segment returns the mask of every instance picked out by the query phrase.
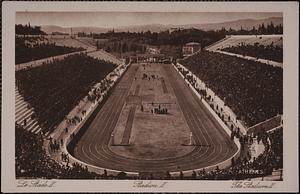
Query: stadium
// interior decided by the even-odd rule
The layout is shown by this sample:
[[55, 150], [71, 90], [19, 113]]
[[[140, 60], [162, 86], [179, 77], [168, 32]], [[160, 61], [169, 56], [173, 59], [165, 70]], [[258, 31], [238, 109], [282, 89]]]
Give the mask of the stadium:
[[49, 31], [40, 26], [34, 26], [30, 24], [16, 24], [15, 107], [16, 147], [16, 178], [79, 179], [156, 179], [179, 180], [282, 180], [283, 158], [283, 48], [282, 22], [278, 25], [270, 22], [248, 29], [219, 29], [212, 31], [193, 28], [174, 28], [158, 32], [137, 32], [110, 30], [100, 33], [92, 32], [88, 33], [81, 29], [69, 29], [65, 32]]

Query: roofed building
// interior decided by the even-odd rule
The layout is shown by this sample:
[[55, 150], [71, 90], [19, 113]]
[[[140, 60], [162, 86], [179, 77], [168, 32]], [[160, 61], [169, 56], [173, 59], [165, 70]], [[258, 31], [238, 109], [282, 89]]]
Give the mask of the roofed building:
[[184, 57], [191, 55], [196, 52], [201, 50], [201, 44], [197, 42], [192, 42], [185, 44], [182, 49], [182, 53]]

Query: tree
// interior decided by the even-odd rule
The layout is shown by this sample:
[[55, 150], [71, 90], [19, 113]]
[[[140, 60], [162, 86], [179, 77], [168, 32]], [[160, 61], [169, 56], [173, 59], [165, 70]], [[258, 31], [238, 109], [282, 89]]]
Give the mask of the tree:
[[279, 26], [279, 29], [278, 34], [283, 34], [283, 27], [281, 23]]
[[257, 34], [257, 32], [255, 27], [254, 25], [251, 31], [251, 34], [254, 34], [252, 35]]
[[266, 34], [266, 29], [264, 25], [264, 23], [262, 23], [261, 29], [261, 33], [264, 34]]
[[270, 27], [270, 33], [273, 34], [275, 33], [275, 28], [273, 22], [271, 22]]
[[16, 34], [25, 35], [45, 35], [46, 33], [42, 31], [40, 26], [30, 26], [30, 22], [28, 25], [24, 25], [20, 24], [15, 25], [15, 29], [16, 33], [15, 31]]
[[228, 33], [228, 34], [232, 35], [235, 34], [235, 30], [233, 30], [230, 26]]
[[224, 28], [223, 26], [219, 32], [220, 33], [226, 34], [227, 30], [226, 32], [225, 26]]
[[267, 25], [266, 33], [269, 34], [274, 34], [274, 32], [275, 28], [273, 22], [271, 22], [271, 23]]

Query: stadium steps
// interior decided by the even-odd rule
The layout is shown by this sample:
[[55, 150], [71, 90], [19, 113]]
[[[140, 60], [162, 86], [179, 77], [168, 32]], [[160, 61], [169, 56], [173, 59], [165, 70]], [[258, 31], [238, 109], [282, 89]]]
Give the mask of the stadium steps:
[[28, 106], [27, 103], [25, 103], [23, 99], [19, 100], [21, 99], [16, 99], [16, 100], [15, 104], [16, 112], [19, 111], [25, 107]]
[[25, 108], [25, 113], [16, 113], [16, 122], [20, 124], [22, 124], [22, 123], [26, 118], [27, 124], [27, 125], [31, 124], [29, 123], [31, 119], [31, 115], [33, 114], [32, 110], [26, 110]]
[[37, 128], [39, 129], [34, 133], [37, 134], [43, 130], [41, 128]]
[[26, 104], [22, 103], [19, 104], [19, 105], [15, 107], [15, 112], [19, 112], [18, 113], [25, 109], [27, 106]]
[[35, 118], [31, 118], [31, 117], [34, 113], [34, 111], [32, 107], [26, 102], [24, 98], [19, 92], [17, 88], [15, 88], [15, 122], [19, 124], [23, 125], [24, 120], [26, 119], [27, 124], [26, 125], [24, 128], [29, 131], [33, 133], [38, 134], [42, 129], [39, 124], [39, 123]]
[[217, 45], [222, 42], [223, 42], [229, 38], [230, 37], [226, 37], [222, 39], [210, 45], [209, 45], [203, 49], [210, 49], [215, 47], [215, 45]]
[[88, 53], [89, 56], [100, 59], [107, 61], [109, 61], [114, 63], [118, 65], [119, 65], [123, 62], [120, 60], [115, 56], [107, 52], [102, 49], [100, 50], [99, 50], [92, 52]]
[[17, 98], [16, 96], [15, 101], [15, 107], [19, 107], [23, 105], [21, 104], [24, 104], [24, 98]]
[[23, 99], [23, 97], [19, 94], [17, 94], [15, 98], [17, 100]]
[[[25, 103], [23, 98], [21, 101], [20, 99], [17, 101], [15, 101], [15, 108], [18, 108], [19, 109], [23, 107]], [[26, 103], [26, 105], [27, 105], [27, 104]]]
[[27, 121], [27, 125], [23, 127], [25, 127], [28, 131], [31, 131], [34, 127], [33, 123], [36, 121], [30, 118], [28, 118]]
[[[15, 97], [16, 102], [23, 102], [24, 101], [21, 101], [25, 99], [19, 94], [20, 95]], [[17, 105], [18, 103], [15, 104]]]
[[33, 124], [32, 122], [30, 129], [29, 127], [29, 131], [35, 132], [40, 128], [38, 124], [38, 122], [33, 120]]
[[20, 109], [25, 106], [29, 106], [28, 105], [25, 101], [23, 97], [21, 98], [15, 99], [15, 106], [16, 110], [19, 109]]
[[218, 49], [225, 48], [232, 46], [236, 46], [243, 42], [246, 45], [255, 45], [253, 44], [257, 42], [261, 45], [265, 45], [264, 46], [270, 45], [273, 41], [273, 44], [282, 47], [283, 42], [282, 39], [282, 35], [256, 35], [233, 35], [229, 37], [227, 37], [217, 42], [210, 45], [205, 48], [206, 49], [210, 51], [214, 51]]
[[23, 111], [16, 112], [16, 118], [15, 116], [16, 121], [20, 121], [28, 118], [33, 114], [33, 110], [31, 109], [27, 109], [27, 107], [25, 107], [21, 110]]
[[46, 137], [49, 137], [50, 133], [48, 130], [45, 134]]
[[21, 119], [23, 120], [32, 114], [32, 110], [28, 109], [25, 107], [20, 111], [16, 112], [16, 118], [15, 116], [16, 121], [20, 121]]
[[87, 46], [88, 47], [90, 47], [92, 49], [96, 49], [96, 46], [91, 44], [91, 43], [85, 41], [81, 39], [76, 38], [73, 40], [75, 40]]

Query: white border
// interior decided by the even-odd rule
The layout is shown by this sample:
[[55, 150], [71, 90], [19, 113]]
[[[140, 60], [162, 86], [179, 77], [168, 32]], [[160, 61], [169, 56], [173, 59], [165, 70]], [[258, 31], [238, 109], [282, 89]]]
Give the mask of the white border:
[[[246, 191], [263, 192], [298, 191], [298, 104], [298, 56], [299, 48], [298, 44], [299, 24], [298, 26], [299, 15], [298, 11], [299, 7], [299, 2], [228, 2], [224, 3], [210, 2], [101, 2], [2, 2], [2, 49], [3, 53], [2, 62], [2, 100], [2, 116], [1, 127], [2, 131], [1, 140], [1, 178], [2, 192], [56, 192], [63, 191], [68, 192], [73, 191], [78, 192], [95, 191], [108, 192], [106, 191], [117, 192], [127, 191], [136, 192], [205, 192], [209, 191], [222, 192], [242, 192]], [[275, 185], [269, 189], [240, 189], [232, 188], [232, 181], [166, 181], [168, 183], [162, 188], [142, 188], [134, 187], [134, 181], [122, 180], [115, 181], [105, 180], [56, 180], [55, 186], [50, 188], [17, 188], [15, 178], [14, 167], [14, 102], [14, 48], [15, 42], [14, 35], [15, 11], [27, 11], [101, 11], [150, 12], [240, 12], [283, 12], [284, 30], [284, 87], [283, 91], [284, 95], [284, 111], [283, 115], [284, 125], [284, 174], [282, 182], [275, 182]], [[165, 181], [152, 181], [152, 184], [160, 184]], [[266, 184], [262, 180], [261, 184]]]

